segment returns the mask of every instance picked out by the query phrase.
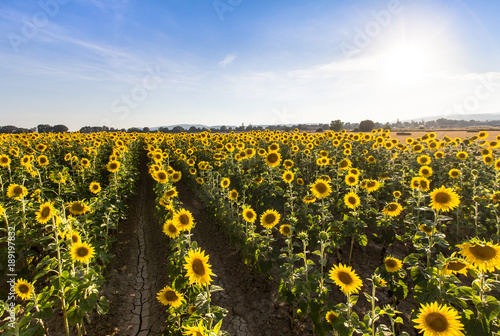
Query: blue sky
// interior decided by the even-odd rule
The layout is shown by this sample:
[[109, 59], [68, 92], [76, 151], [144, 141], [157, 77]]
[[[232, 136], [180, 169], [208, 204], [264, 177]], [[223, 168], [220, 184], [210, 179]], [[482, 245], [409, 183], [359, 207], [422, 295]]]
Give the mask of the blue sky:
[[184, 0], [144, 1], [122, 0], [41, 0], [37, 1], [5, 1], [0, 4], [0, 91], [0, 124], [33, 127], [39, 124], [66, 124], [72, 131], [84, 126], [106, 125], [118, 128], [157, 126], [185, 123], [212, 125], [326, 123], [336, 119], [353, 122], [369, 119], [382, 122], [438, 115], [448, 116], [475, 113], [500, 113], [500, 1], [431, 0]]

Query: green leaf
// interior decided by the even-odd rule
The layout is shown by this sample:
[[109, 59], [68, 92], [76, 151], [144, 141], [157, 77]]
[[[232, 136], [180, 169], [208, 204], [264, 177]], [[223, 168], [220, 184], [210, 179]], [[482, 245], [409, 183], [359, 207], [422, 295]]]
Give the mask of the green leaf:
[[499, 315], [500, 311], [500, 304], [496, 298], [492, 296], [487, 296], [485, 301], [482, 306], [483, 306], [483, 311], [487, 320], [490, 322], [496, 317]]
[[80, 307], [76, 306], [72, 306], [67, 312], [67, 316], [69, 324], [72, 326], [73, 326], [82, 321], [83, 318], [85, 313], [84, 312]]
[[98, 303], [97, 304], [97, 311], [99, 315], [103, 315], [107, 313], [109, 308], [109, 304], [107, 299], [105, 296], [101, 296]]

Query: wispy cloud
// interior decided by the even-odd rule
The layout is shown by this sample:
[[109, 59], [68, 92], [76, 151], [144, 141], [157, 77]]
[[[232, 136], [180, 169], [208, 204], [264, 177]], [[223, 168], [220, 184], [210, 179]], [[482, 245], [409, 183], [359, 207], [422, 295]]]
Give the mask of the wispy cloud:
[[218, 66], [221, 67], [225, 67], [233, 63], [236, 58], [236, 54], [229, 54], [225, 55], [224, 59], [218, 63]]

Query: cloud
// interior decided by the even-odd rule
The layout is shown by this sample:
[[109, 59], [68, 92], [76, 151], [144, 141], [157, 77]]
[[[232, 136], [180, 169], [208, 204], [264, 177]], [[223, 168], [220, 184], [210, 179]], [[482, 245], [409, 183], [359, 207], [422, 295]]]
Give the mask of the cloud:
[[234, 54], [228, 54], [226, 55], [225, 55], [224, 59], [218, 63], [218, 66], [221, 67], [225, 67], [230, 64], [236, 59], [236, 55]]

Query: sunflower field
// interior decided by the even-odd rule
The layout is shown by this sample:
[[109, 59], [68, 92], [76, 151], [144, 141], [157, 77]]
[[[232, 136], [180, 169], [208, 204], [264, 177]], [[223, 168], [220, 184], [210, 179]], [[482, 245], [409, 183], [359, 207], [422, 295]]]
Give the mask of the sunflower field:
[[[0, 137], [0, 197], [2, 278], [14, 279], [6, 290], [8, 298], [1, 302], [2, 331], [14, 334], [8, 325], [13, 319], [22, 335], [48, 335], [47, 324], [60, 318], [68, 335], [73, 332], [83, 336], [88, 318], [92, 313], [106, 314], [107, 300], [99, 292], [105, 281], [101, 272], [110, 262], [110, 250], [118, 223], [126, 216], [126, 202], [136, 187], [140, 152], [147, 152], [149, 174], [155, 182], [156, 213], [169, 246], [167, 273], [169, 280], [157, 294], [157, 300], [166, 308], [165, 335], [227, 335], [221, 326], [229, 308], [213, 305], [211, 295], [224, 289], [213, 283], [215, 275], [208, 255], [191, 236], [197, 220], [179, 199], [177, 184], [182, 183], [194, 191], [211, 218], [221, 226], [247, 265], [277, 282], [279, 299], [288, 306], [293, 326], [310, 325], [313, 335], [414, 335], [422, 332], [425, 336], [500, 335], [500, 289], [500, 136], [493, 138], [484, 130], [467, 139], [444, 137], [439, 140], [433, 132], [401, 142], [392, 137], [390, 131], [375, 130], [370, 133], [329, 132], [312, 134], [294, 132], [198, 133], [166, 134], [162, 133], [32, 134]], [[54, 306], [62, 313], [54, 317]]]

